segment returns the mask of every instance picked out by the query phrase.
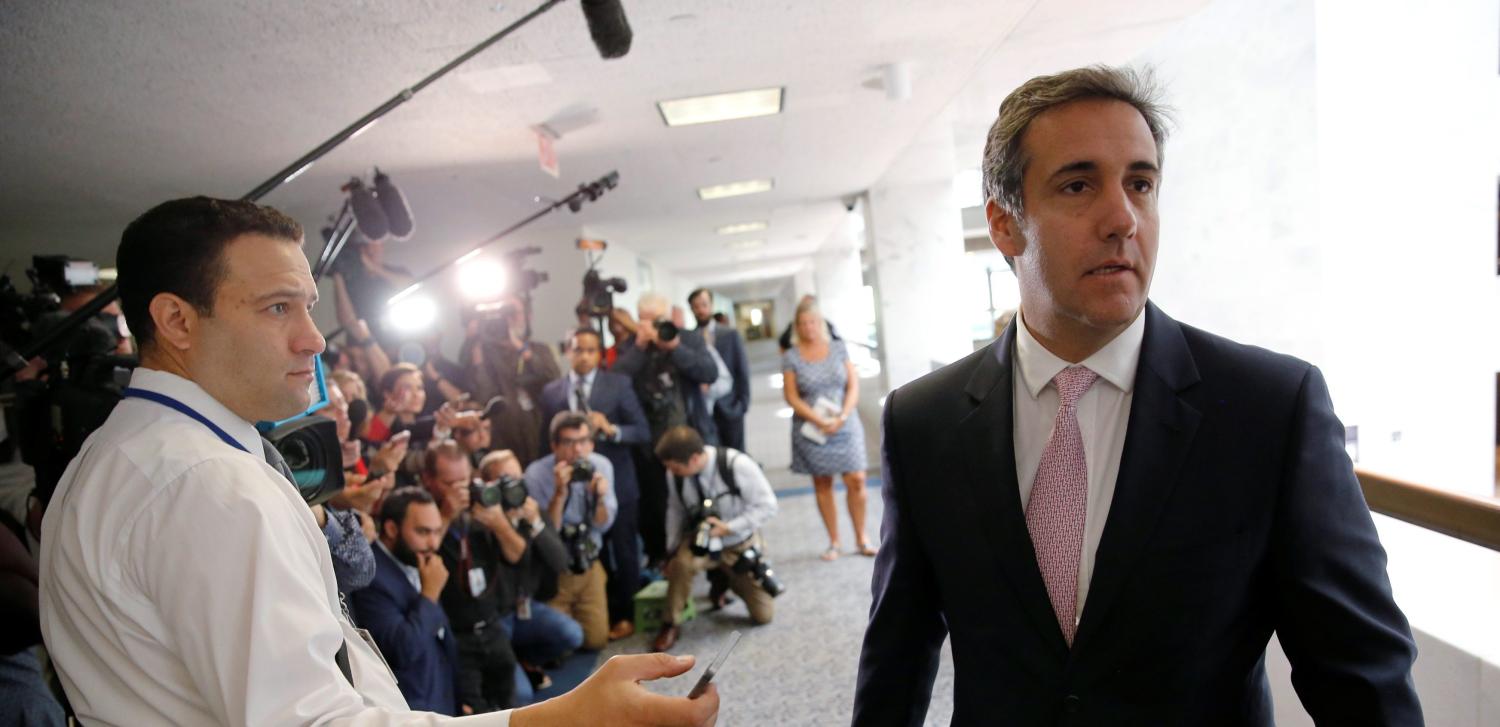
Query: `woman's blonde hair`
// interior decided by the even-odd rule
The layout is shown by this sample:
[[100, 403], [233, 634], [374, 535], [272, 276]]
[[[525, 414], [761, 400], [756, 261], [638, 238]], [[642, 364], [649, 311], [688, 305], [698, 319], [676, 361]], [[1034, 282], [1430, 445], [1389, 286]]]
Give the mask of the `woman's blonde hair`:
[[[798, 330], [797, 323], [805, 313], [817, 315], [820, 321], [824, 320], [816, 300], [809, 296], [800, 302], [795, 310], [792, 331], [792, 339], [795, 344], [805, 342]], [[826, 325], [819, 328], [821, 340], [827, 340], [827, 330]]]

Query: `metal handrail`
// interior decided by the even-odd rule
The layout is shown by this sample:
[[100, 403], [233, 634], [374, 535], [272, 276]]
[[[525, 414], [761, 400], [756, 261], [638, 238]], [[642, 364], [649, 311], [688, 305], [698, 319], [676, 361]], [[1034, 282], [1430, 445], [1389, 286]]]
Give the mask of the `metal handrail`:
[[1367, 503], [1373, 511], [1500, 552], [1500, 500], [1473, 496], [1409, 482], [1357, 468], [1355, 472], [1362, 486]]

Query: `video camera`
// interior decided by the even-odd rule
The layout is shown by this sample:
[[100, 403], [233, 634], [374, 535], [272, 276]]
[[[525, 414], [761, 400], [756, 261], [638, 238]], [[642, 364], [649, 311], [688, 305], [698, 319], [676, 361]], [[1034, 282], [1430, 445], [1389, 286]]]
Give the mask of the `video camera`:
[[[78, 452], [85, 438], [102, 424], [119, 400], [138, 361], [135, 356], [116, 353], [126, 333], [117, 314], [99, 312], [75, 328], [45, 355], [46, 367], [39, 379], [15, 383], [16, 425], [12, 430], [23, 461], [36, 471], [36, 496], [45, 505], [71, 458]], [[26, 273], [32, 285], [30, 294], [22, 294], [7, 276], [0, 276], [0, 353], [10, 356], [32, 344], [67, 318], [66, 300], [100, 286], [104, 282], [95, 264], [58, 255], [35, 256]]]

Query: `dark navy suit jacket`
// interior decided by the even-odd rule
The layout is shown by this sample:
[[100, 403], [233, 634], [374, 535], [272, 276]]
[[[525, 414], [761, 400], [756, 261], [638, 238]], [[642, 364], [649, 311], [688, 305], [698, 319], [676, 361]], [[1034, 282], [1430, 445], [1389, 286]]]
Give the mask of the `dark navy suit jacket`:
[[[633, 503], [639, 499], [639, 487], [631, 452], [632, 445], [650, 444], [650, 429], [635, 393], [631, 379], [621, 374], [598, 369], [588, 398], [589, 409], [603, 414], [620, 432], [620, 442], [596, 441], [596, 452], [606, 457], [614, 467], [616, 496], [622, 504]], [[542, 391], [541, 406], [544, 430], [549, 429], [552, 418], [558, 413], [567, 410], [570, 382], [570, 371], [561, 378], [548, 383]], [[550, 434], [545, 430], [542, 434], [544, 452], [551, 452]]]
[[406, 578], [396, 561], [377, 545], [375, 550], [376, 572], [373, 580], [367, 587], [350, 593], [351, 610], [358, 625], [368, 630], [395, 674], [400, 690], [413, 710], [452, 715], [458, 714], [455, 675], [457, 660], [457, 647], [448, 619], [441, 607], [421, 595]]
[[1263, 663], [1267, 640], [1275, 631], [1293, 667], [1292, 682], [1304, 706], [1319, 724], [1420, 725], [1423, 721], [1409, 671], [1416, 654], [1406, 619], [1392, 600], [1385, 555], [1344, 447], [1344, 433], [1319, 370], [1306, 363], [1181, 325], [1150, 304], [1118, 478], [1075, 642], [1069, 650], [1050, 605], [1020, 506], [1013, 441], [1013, 324], [994, 345], [892, 392], [884, 409], [884, 523], [872, 586], [873, 602], [860, 661], [854, 720], [855, 725], [922, 725], [944, 639], [951, 636], [955, 671], [953, 724], [1060, 725], [1272, 725], [1272, 706]]

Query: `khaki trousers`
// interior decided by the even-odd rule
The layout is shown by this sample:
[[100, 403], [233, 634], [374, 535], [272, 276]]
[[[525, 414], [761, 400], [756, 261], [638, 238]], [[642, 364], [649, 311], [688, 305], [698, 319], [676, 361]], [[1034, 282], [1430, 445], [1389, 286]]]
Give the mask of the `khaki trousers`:
[[558, 575], [558, 593], [547, 605], [569, 616], [579, 623], [582, 628], [584, 636], [582, 648], [592, 650], [600, 650], [608, 644], [609, 627], [606, 588], [606, 574], [600, 562], [596, 560], [584, 574], [578, 574], [568, 571]]
[[664, 616], [664, 622], [674, 622], [690, 599], [693, 580], [697, 573], [713, 569], [720, 569], [728, 576], [731, 590], [747, 604], [752, 621], [757, 624], [766, 624], [772, 620], [774, 613], [774, 598], [760, 587], [749, 573], [734, 573], [732, 567], [739, 558], [739, 554], [753, 545], [761, 546], [761, 540], [758, 534], [745, 542], [724, 548], [719, 559], [694, 556], [687, 542], [681, 544], [666, 568], [668, 581], [667, 612]]

